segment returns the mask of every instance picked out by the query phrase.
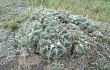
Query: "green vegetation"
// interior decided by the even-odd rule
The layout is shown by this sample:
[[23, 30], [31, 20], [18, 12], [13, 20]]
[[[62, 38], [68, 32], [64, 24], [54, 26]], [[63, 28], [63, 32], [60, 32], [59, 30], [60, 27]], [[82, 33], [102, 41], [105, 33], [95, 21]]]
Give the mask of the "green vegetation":
[[95, 20], [101, 21], [105, 21], [110, 22], [109, 17], [110, 19], [110, 1], [108, 0], [28, 0], [31, 5], [42, 5], [48, 7], [49, 8], [56, 9], [60, 8], [59, 9], [71, 11], [73, 14], [83, 14], [83, 16], [86, 16]]
[[9, 23], [5, 21], [3, 23], [3, 27], [6, 28], [10, 27], [9, 26]]
[[6, 28], [13, 30], [16, 30], [18, 27], [18, 23], [14, 22], [12, 22], [4, 21], [3, 23], [3, 27]]
[[18, 23], [14, 22], [9, 25], [9, 29], [16, 30], [18, 27]]
[[[28, 54], [38, 53], [38, 55], [43, 57], [43, 59], [46, 58], [51, 58], [56, 59], [51, 62], [50, 60], [49, 65], [51, 66], [50, 69], [58, 69], [63, 68], [64, 64], [65, 60], [61, 59], [61, 61], [57, 60], [58, 58], [67, 57], [67, 56], [71, 56], [70, 54], [74, 53], [77, 57], [71, 60], [73, 60], [82, 57], [84, 57], [84, 53], [85, 55], [87, 51], [93, 49], [97, 51], [92, 54], [97, 54], [95, 53], [99, 52], [99, 54], [92, 56], [90, 59], [95, 56], [96, 58], [97, 56], [97, 60], [93, 59], [93, 62], [90, 62], [90, 64], [87, 63], [87, 69], [93, 70], [97, 68], [98, 69], [105, 70], [109, 68], [109, 62], [105, 65], [108, 67], [102, 68], [105, 62], [107, 63], [107, 60], [109, 60], [109, 46], [105, 48], [105, 46], [109, 45], [110, 43], [110, 36], [109, 38], [110, 32], [110, 24], [108, 23], [100, 23], [100, 26], [98, 26], [90, 20], [80, 15], [74, 15], [70, 12], [61, 11], [48, 9], [46, 8], [32, 8], [30, 15], [30, 19], [34, 19], [32, 21], [25, 24], [19, 29], [17, 35], [16, 33], [15, 38], [18, 43], [17, 45], [21, 55], [26, 56], [24, 57], [28, 56]], [[92, 55], [88, 55], [90, 53], [87, 53], [87, 54], [87, 58]], [[83, 61], [81, 60], [80, 62], [82, 63]], [[102, 62], [101, 60], [105, 60], [103, 61]], [[89, 62], [89, 61], [90, 60], [86, 61]], [[102, 44], [107, 44], [105, 45]], [[99, 59], [100, 61], [98, 61]], [[62, 62], [63, 60], [64, 62]], [[26, 54], [23, 54], [24, 53]], [[103, 58], [104, 56], [104, 59]], [[74, 63], [73, 64], [74, 66]], [[97, 64], [94, 64], [95, 63]], [[85, 68], [86, 70], [86, 67]]]
[[27, 14], [21, 17], [19, 17], [16, 19], [15, 20], [16, 23], [21, 23], [28, 19], [29, 18], [29, 14]]
[[[65, 57], [67, 58], [69, 57], [71, 61], [70, 60], [69, 64], [73, 65], [69, 67], [73, 67], [78, 68], [74, 64], [78, 65], [86, 69], [86, 64], [87, 66], [87, 70], [96, 70], [94, 69], [104, 70], [110, 69], [110, 50], [110, 24], [108, 23], [104, 23], [106, 22], [110, 22], [110, 0], [18, 0], [18, 2], [14, 0], [9, 1], [9, 0], [5, 3], [1, 4], [0, 10], [1, 20], [3, 28], [14, 30], [18, 29], [19, 28], [17, 32], [16, 30], [13, 36], [15, 36], [13, 40], [14, 44], [16, 41], [16, 45], [13, 46], [16, 47], [17, 55], [20, 54], [21, 58], [23, 56], [27, 57], [25, 56], [36, 54], [43, 57], [42, 59], [49, 58], [51, 58], [56, 59], [52, 61], [48, 60], [47, 59], [50, 69], [54, 70], [62, 68], [63, 69], [65, 65], [68, 61], [62, 59], [57, 60], [59, 58]], [[91, 19], [89, 21], [88, 17], [89, 18]], [[99, 21], [99, 25], [97, 21]], [[102, 21], [104, 21], [104, 22], [103, 24]], [[21, 26], [18, 25], [20, 24]]]
[[18, 42], [18, 46], [21, 51], [21, 53], [26, 50], [30, 50], [30, 52], [36, 52], [43, 56], [45, 59], [46, 57], [51, 58], [49, 57], [56, 59], [61, 57], [65, 55], [69, 55], [70, 51], [71, 53], [71, 54], [75, 51], [79, 54], [83, 54], [86, 50], [87, 49], [91, 39], [90, 38], [87, 34], [90, 33], [92, 33], [96, 28], [93, 22], [85, 18], [86, 17], [72, 15], [71, 13], [67, 13], [62, 11], [58, 11], [46, 9], [37, 9], [37, 11], [33, 11], [32, 14], [34, 14], [34, 18], [35, 20], [31, 23], [27, 24], [21, 28], [17, 34], [16, 35], [16, 39]]

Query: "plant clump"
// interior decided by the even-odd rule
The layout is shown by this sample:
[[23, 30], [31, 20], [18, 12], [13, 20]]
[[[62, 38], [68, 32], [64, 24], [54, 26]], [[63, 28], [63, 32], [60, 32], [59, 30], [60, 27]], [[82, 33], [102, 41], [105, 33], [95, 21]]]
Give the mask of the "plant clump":
[[78, 15], [73, 15], [69, 12], [58, 11], [54, 10], [44, 9], [37, 9], [37, 11], [32, 12], [31, 16], [30, 16], [33, 20], [33, 18], [35, 19], [31, 22], [26, 24], [20, 28], [18, 32], [15, 37], [18, 43], [18, 48], [19, 48], [21, 53], [26, 50], [27, 50], [32, 53], [38, 53], [42, 56], [48, 58], [52, 58], [57, 59], [61, 57], [64, 57], [69, 54], [73, 54], [75, 52], [79, 54], [83, 54], [89, 47], [91, 42], [90, 43], [90, 38], [88, 34], [88, 33], [92, 33], [96, 28], [96, 27], [93, 22], [89, 20], [82, 16]]
[[4, 21], [2, 26], [5, 28], [13, 30], [16, 30], [18, 27], [18, 23], [14, 22]]

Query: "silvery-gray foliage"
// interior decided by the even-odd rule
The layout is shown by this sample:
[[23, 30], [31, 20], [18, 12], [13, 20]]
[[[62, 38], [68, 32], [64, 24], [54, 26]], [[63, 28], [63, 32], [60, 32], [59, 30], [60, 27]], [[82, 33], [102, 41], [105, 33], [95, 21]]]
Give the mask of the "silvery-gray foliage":
[[89, 37], [87, 34], [93, 32], [96, 28], [93, 22], [89, 20], [82, 16], [78, 15], [73, 15], [69, 12], [58, 11], [54, 10], [44, 9], [36, 9], [36, 11], [32, 12], [31, 16], [30, 16], [33, 21], [33, 22], [28, 23], [20, 29], [19, 28], [19, 32], [16, 35], [16, 39], [18, 43], [18, 46], [21, 51], [21, 54], [24, 50], [24, 49], [29, 51], [32, 52], [36, 52], [43, 56], [43, 57], [54, 58], [56, 59], [65, 55], [65, 54], [69, 54], [71, 52], [76, 51], [76, 52], [81, 54], [85, 52], [88, 47], [90, 42]]

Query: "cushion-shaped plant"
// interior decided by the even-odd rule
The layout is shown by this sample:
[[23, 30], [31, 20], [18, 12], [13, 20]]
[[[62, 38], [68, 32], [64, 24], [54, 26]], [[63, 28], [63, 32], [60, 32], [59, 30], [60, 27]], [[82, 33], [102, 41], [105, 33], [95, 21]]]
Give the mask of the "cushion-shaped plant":
[[[40, 54], [41, 56], [51, 58], [49, 57], [54, 58], [56, 59], [64, 56], [72, 51], [76, 50], [77, 53], [84, 53], [88, 46], [90, 41], [88, 40], [89, 38], [87, 34], [88, 33], [94, 31], [95, 27], [93, 23], [85, 18], [85, 17], [73, 15], [70, 13], [65, 12], [61, 11], [50, 10], [46, 9], [42, 9], [40, 10], [34, 11], [34, 17], [34, 21], [30, 23], [28, 23], [22, 27], [16, 35], [16, 40], [18, 41], [18, 45], [19, 49], [25, 48], [25, 49], [30, 51], [31, 52], [36, 52]], [[24, 50], [21, 51], [21, 52], [22, 53]], [[75, 47], [74, 48], [74, 49], [71, 48]], [[32, 17], [33, 19], [33, 16], [31, 16]]]

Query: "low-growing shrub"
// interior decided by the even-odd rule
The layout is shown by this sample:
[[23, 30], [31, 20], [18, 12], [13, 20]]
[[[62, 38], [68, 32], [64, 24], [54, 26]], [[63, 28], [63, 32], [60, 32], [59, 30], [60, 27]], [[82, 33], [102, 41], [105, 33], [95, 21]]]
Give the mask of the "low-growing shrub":
[[71, 13], [60, 11], [51, 10], [43, 9], [39, 10], [37, 9], [35, 10], [38, 10], [33, 12], [31, 17], [35, 19], [32, 23], [28, 23], [22, 27], [16, 35], [16, 39], [18, 42], [18, 47], [21, 51], [20, 50], [21, 54], [26, 51], [28, 50], [29, 52], [26, 53], [32, 52], [32, 53], [36, 52], [40, 54], [41, 56], [50, 58], [54, 58], [56, 59], [62, 57], [66, 55], [72, 54], [74, 52], [80, 53], [81, 54], [85, 52], [89, 44], [89, 38], [87, 34], [85, 34], [91, 32], [95, 30], [95, 28], [94, 24], [90, 21], [88, 20], [84, 17], [77, 15], [72, 15]]
[[36, 9], [38, 10], [33, 12], [31, 18], [34, 14], [34, 21], [30, 23], [28, 23], [22, 27], [16, 35], [16, 39], [18, 43], [18, 47], [21, 51], [21, 54], [24, 51], [28, 50], [30, 52], [34, 53], [34, 52], [38, 53], [42, 56], [48, 58], [52, 58], [57, 59], [61, 57], [65, 57], [66, 55], [73, 54], [75, 52], [81, 54], [83, 54], [89, 47], [90, 39], [88, 35], [88, 33], [92, 33], [96, 28], [93, 22], [89, 20], [82, 16], [76, 15], [72, 15], [72, 14], [68, 12], [58, 11], [46, 9], [39, 9], [41, 10]]

